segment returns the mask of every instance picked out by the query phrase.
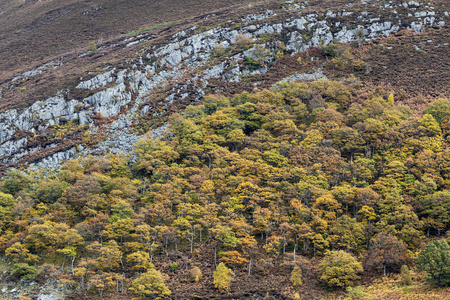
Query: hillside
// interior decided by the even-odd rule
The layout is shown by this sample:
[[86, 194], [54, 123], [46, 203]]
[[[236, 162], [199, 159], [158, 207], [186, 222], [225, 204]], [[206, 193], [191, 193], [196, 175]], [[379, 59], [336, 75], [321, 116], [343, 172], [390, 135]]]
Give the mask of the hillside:
[[[50, 299], [127, 299], [147, 293], [150, 298], [163, 295], [178, 299], [448, 299], [448, 286], [450, 271], [436, 279], [429, 268], [432, 254], [442, 252], [443, 265], [450, 250], [446, 237], [450, 211], [448, 153], [450, 110], [449, 94], [450, 6], [447, 0], [421, 1], [238, 1], [94, 1], [49, 1], [0, 2], [0, 80], [0, 242], [2, 282], [0, 289], [6, 298]], [[349, 264], [348, 269], [326, 269], [334, 260]], [[217, 285], [215, 271], [221, 270], [224, 280]]]
[[150, 27], [160, 24], [195, 18], [228, 7], [239, 5], [240, 1], [223, 1], [219, 0], [211, 1], [160, 1], [148, 1], [138, 0], [133, 2], [121, 0], [107, 1], [103, 0], [89, 1], [66, 0], [24, 1], [13, 1], [1, 0], [0, 5], [1, 18], [0, 23], [0, 51], [3, 55], [0, 59], [0, 82], [29, 70], [34, 66], [40, 66], [56, 58], [77, 54], [88, 46], [89, 42], [94, 41], [99, 44], [112, 40], [137, 29]]
[[[296, 74], [315, 74], [319, 68], [325, 77], [332, 78], [353, 74], [363, 80], [368, 92], [378, 88], [387, 89], [395, 93], [404, 90], [403, 100], [419, 112], [430, 99], [448, 94], [448, 62], [446, 58], [448, 30], [446, 23], [448, 16], [446, 1], [435, 1], [432, 6], [414, 2], [410, 4], [350, 3], [343, 7], [342, 2], [319, 0], [304, 5], [291, 2], [271, 1], [219, 9], [200, 15], [175, 20], [168, 18], [157, 26], [142, 19], [143, 25], [125, 24], [138, 30], [87, 46], [74, 52], [48, 56], [44, 47], [29, 51], [45, 59], [37, 61], [40, 65], [25, 72], [11, 74], [1, 83], [0, 118], [0, 156], [3, 170], [9, 166], [21, 166], [46, 160], [42, 165], [56, 164], [88, 147], [90, 152], [102, 147], [98, 143], [104, 141], [106, 149], [117, 143], [107, 138], [118, 135], [120, 145], [115, 151], [128, 151], [137, 138], [131, 131], [142, 132], [164, 123], [165, 117], [202, 97], [206, 93], [233, 93], [269, 87], [278, 81]], [[350, 44], [351, 56], [363, 63], [357, 68], [335, 68], [330, 62], [331, 58], [318, 49], [333, 41]], [[64, 26], [52, 23], [43, 26], [42, 30], [64, 30]], [[128, 135], [114, 133], [114, 128], [128, 127]], [[43, 1], [28, 5], [49, 5], [54, 2]], [[302, 64], [292, 62], [300, 56], [304, 59]], [[98, 21], [110, 18], [106, 12]], [[93, 40], [83, 38], [86, 46]]]
[[[447, 231], [450, 211], [448, 125], [450, 118], [450, 101], [442, 98], [430, 104], [423, 115], [415, 116], [408, 106], [396, 104], [393, 95], [376, 94], [359, 104], [349, 101], [361, 92], [361, 83], [350, 79], [345, 82], [320, 79], [306, 83], [280, 83], [271, 89], [253, 93], [244, 92], [228, 98], [223, 96], [205, 96], [201, 104], [189, 106], [180, 114], [174, 114], [168, 124], [168, 130], [160, 139], [144, 138], [138, 142], [134, 158], [121, 154], [70, 160], [55, 174], [10, 172], [0, 181], [1, 229], [0, 249], [12, 266], [10, 275], [4, 274], [3, 282], [17, 282], [21, 277], [20, 286], [10, 284], [4, 288], [12, 297], [41, 295], [42, 285], [55, 297], [59, 294], [70, 299], [104, 299], [105, 295], [119, 299], [129, 299], [135, 293], [143, 299], [146, 293], [178, 299], [296, 299], [296, 293], [304, 299], [333, 299], [346, 296], [373, 299], [442, 299], [450, 297], [450, 288], [435, 289], [436, 282], [447, 285], [450, 273], [444, 268], [441, 283], [436, 279], [427, 284], [421, 260], [428, 242], [438, 239], [443, 242], [442, 257], [450, 256], [450, 247], [442, 235]], [[326, 257], [333, 254], [348, 256], [359, 269], [354, 271], [344, 260], [326, 274], [321, 270]], [[214, 272], [221, 262], [229, 268], [231, 287], [217, 289]], [[404, 264], [412, 268], [409, 283], [397, 275]], [[296, 267], [302, 283], [294, 287], [291, 277]], [[354, 291], [342, 288], [357, 285]], [[28, 285], [36, 280], [40, 285]]]

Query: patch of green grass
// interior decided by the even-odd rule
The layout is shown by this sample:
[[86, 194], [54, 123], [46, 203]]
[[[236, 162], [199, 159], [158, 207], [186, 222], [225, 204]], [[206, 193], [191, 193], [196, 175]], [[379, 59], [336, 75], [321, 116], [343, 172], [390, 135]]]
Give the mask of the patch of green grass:
[[154, 25], [150, 27], [144, 28], [130, 32], [126, 34], [123, 35], [125, 36], [130, 36], [145, 32], [160, 28], [164, 26], [166, 26], [178, 23], [183, 21], [187, 19], [181, 19], [179, 20], [171, 21]]

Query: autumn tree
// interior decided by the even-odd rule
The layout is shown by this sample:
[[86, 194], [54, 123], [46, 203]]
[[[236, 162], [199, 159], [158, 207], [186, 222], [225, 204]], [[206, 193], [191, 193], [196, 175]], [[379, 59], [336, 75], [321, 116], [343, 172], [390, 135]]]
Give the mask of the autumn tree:
[[394, 236], [381, 232], [374, 238], [370, 242], [366, 259], [365, 265], [369, 268], [379, 270], [383, 269], [383, 275], [386, 276], [387, 270], [399, 272], [401, 266], [406, 263], [408, 259], [407, 254], [407, 249], [405, 243], [399, 240]]
[[1, 192], [0, 193], [0, 229], [11, 221], [11, 213], [15, 203], [15, 199], [12, 195]]
[[38, 269], [37, 268], [26, 263], [17, 263], [12, 266], [12, 274], [13, 274], [18, 277], [28, 280], [33, 280], [37, 277], [38, 273]]
[[30, 251], [22, 244], [23, 243], [17, 242], [12, 245], [6, 249], [5, 254], [8, 259], [9, 260], [16, 263], [23, 262], [23, 261], [28, 262], [35, 262], [39, 261], [39, 257], [30, 253]]
[[347, 252], [352, 251], [359, 251], [364, 244], [364, 239], [363, 224], [359, 223], [353, 218], [346, 215], [342, 215], [332, 226], [330, 229], [330, 235], [328, 239], [334, 250], [335, 249], [345, 249]]
[[39, 253], [42, 258], [44, 251], [48, 253], [52, 253], [62, 244], [64, 244], [64, 237], [69, 227], [67, 224], [59, 223], [55, 223], [50, 221], [46, 221], [42, 224], [37, 224], [30, 227], [27, 237], [25, 238], [25, 242], [38, 253]]
[[11, 170], [7, 172], [7, 173], [2, 179], [0, 183], [0, 190], [4, 193], [14, 195], [25, 188], [27, 185], [31, 183], [31, 180], [28, 175], [25, 174], [17, 170]]
[[133, 280], [131, 290], [141, 298], [139, 299], [155, 299], [155, 300], [167, 298], [171, 295], [171, 292], [166, 285], [164, 277], [160, 272], [153, 268], [150, 268], [147, 272], [142, 274], [137, 278]]
[[379, 209], [380, 219], [376, 225], [379, 231], [382, 231], [388, 234], [394, 235], [406, 243], [411, 247], [417, 247], [423, 237], [422, 232], [418, 230], [423, 227], [423, 223], [419, 221], [418, 217], [411, 208], [403, 203], [403, 198], [397, 189], [393, 189], [386, 195], [385, 199], [381, 200], [379, 204]]
[[154, 267], [152, 263], [150, 261], [150, 257], [148, 253], [146, 252], [141, 251], [137, 251], [127, 255], [127, 259], [129, 262], [133, 264], [132, 270], [136, 270], [141, 272], [146, 270], [151, 267]]
[[424, 214], [433, 221], [430, 225], [433, 228], [437, 230], [439, 236], [442, 230], [446, 229], [450, 221], [450, 192], [446, 190], [445, 191], [441, 191], [430, 194], [424, 197], [422, 201], [421, 201], [424, 207]]
[[440, 123], [446, 120], [450, 119], [450, 102], [448, 99], [440, 98], [427, 105], [429, 106], [424, 110], [424, 113], [429, 114], [431, 114], [436, 120], [436, 121]]
[[112, 271], [114, 269], [118, 268], [122, 263], [122, 258], [123, 254], [117, 242], [111, 239], [108, 243], [101, 244], [97, 242], [93, 242], [85, 248], [90, 252], [96, 257], [95, 261], [98, 268], [102, 270], [108, 271]]
[[164, 228], [160, 226], [156, 227], [151, 227], [150, 225], [146, 224], [142, 224], [137, 226], [135, 231], [137, 236], [147, 249], [150, 256], [150, 262], [154, 261], [153, 260], [153, 255], [158, 246], [157, 242], [158, 238], [158, 233]]
[[226, 267], [224, 263], [219, 263], [219, 264], [214, 272], [214, 283], [215, 287], [219, 289], [219, 291], [229, 292], [230, 286], [232, 279], [232, 271], [228, 268]]
[[54, 180], [50, 179], [41, 182], [37, 190], [36, 191], [36, 195], [39, 200], [45, 203], [53, 203], [57, 201], [62, 195], [66, 188], [70, 186], [67, 182], [59, 180], [53, 179]]
[[248, 260], [244, 257], [237, 251], [233, 250], [231, 251], [227, 251], [219, 254], [222, 256], [219, 260], [219, 261], [223, 262], [227, 265], [231, 266], [234, 270], [239, 266], [243, 264], [248, 263]]
[[352, 255], [341, 250], [337, 251], [330, 251], [326, 252], [322, 261], [319, 265], [319, 269], [320, 279], [324, 280], [331, 287], [344, 288], [348, 286], [352, 286], [355, 280], [359, 279], [358, 273], [361, 273], [363, 270], [362, 264], [359, 262]]

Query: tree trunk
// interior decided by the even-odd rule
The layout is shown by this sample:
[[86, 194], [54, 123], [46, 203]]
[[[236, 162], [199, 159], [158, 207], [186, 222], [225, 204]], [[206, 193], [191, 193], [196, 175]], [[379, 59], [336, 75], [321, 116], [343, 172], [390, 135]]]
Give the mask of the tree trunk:
[[65, 263], [67, 257], [65, 255], [64, 258], [61, 268], [61, 271], [63, 271]]
[[71, 264], [71, 270], [73, 276], [74, 274], [74, 267], [75, 255], [72, 259]]
[[251, 269], [252, 261], [252, 257], [250, 257], [248, 269], [248, 274], [250, 277], [251, 273]]
[[297, 241], [294, 246], [294, 250], [293, 255], [294, 263], [296, 260], [296, 255]]
[[217, 267], [217, 263], [216, 259], [217, 253], [217, 246], [215, 246], [214, 249], [214, 259], [215, 267]]
[[150, 249], [150, 261], [152, 264], [153, 252], [153, 244], [152, 242]]

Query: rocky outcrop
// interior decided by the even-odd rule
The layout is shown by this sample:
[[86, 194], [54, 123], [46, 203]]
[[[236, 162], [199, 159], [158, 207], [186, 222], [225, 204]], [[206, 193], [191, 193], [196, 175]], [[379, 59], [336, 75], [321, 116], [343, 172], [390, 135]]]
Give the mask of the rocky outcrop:
[[[168, 91], [166, 99], [167, 103], [191, 97], [193, 101], [200, 99], [212, 78], [218, 78], [223, 81], [232, 82], [239, 82], [243, 76], [254, 74], [263, 74], [269, 71], [280, 43], [284, 43], [287, 54], [293, 54], [315, 46], [325, 45], [333, 41], [345, 42], [371, 40], [381, 36], [386, 36], [401, 29], [409, 29], [418, 32], [423, 31], [426, 26], [432, 25], [445, 26], [450, 13], [434, 11], [432, 7], [415, 1], [405, 2], [389, 2], [371, 1], [366, 10], [352, 9], [352, 2], [346, 9], [323, 11], [319, 13], [305, 12], [303, 5], [294, 1], [287, 1], [280, 11], [267, 11], [250, 15], [224, 25], [202, 31], [195, 27], [174, 34], [167, 43], [153, 46], [143, 50], [137, 59], [121, 68], [111, 68], [87, 80], [81, 80], [75, 88], [78, 94], [90, 94], [84, 98], [70, 99], [63, 90], [53, 97], [36, 103], [24, 110], [10, 110], [0, 114], [0, 161], [6, 165], [22, 161], [25, 156], [35, 151], [58, 147], [58, 143], [48, 143], [37, 146], [30, 143], [30, 138], [41, 135], [52, 126], [61, 124], [69, 120], [80, 126], [86, 126], [92, 134], [99, 129], [94, 120], [99, 116], [115, 120], [105, 132], [107, 139], [99, 144], [97, 150], [104, 152], [130, 152], [139, 137], [130, 130], [132, 124], [136, 121], [138, 116], [154, 113], [148, 94], [163, 83], [176, 80], [187, 74], [194, 74], [180, 86]], [[48, 151], [49, 155], [36, 164], [41, 167], [54, 166], [78, 153], [93, 153], [97, 152], [82, 145], [54, 153]], [[220, 57], [220, 52], [235, 46], [244, 37], [252, 41], [252, 47], [232, 55]], [[312, 74], [299, 74], [284, 80], [311, 80], [325, 77], [319, 70]], [[262, 61], [257, 68], [251, 70], [244, 65], [250, 61]], [[23, 74], [22, 76], [34, 76], [42, 72], [43, 67]], [[272, 35], [276, 41], [267, 42], [265, 38]], [[134, 44], [147, 39], [143, 37], [133, 40]], [[383, 19], [379, 17], [380, 11], [385, 11]], [[22, 137], [19, 132], [26, 133]]]
[[280, 83], [284, 82], [299, 81], [312, 81], [320, 79], [327, 79], [327, 78], [323, 73], [321, 69], [319, 69], [312, 73], [302, 74], [297, 74], [284, 78], [279, 81]]

